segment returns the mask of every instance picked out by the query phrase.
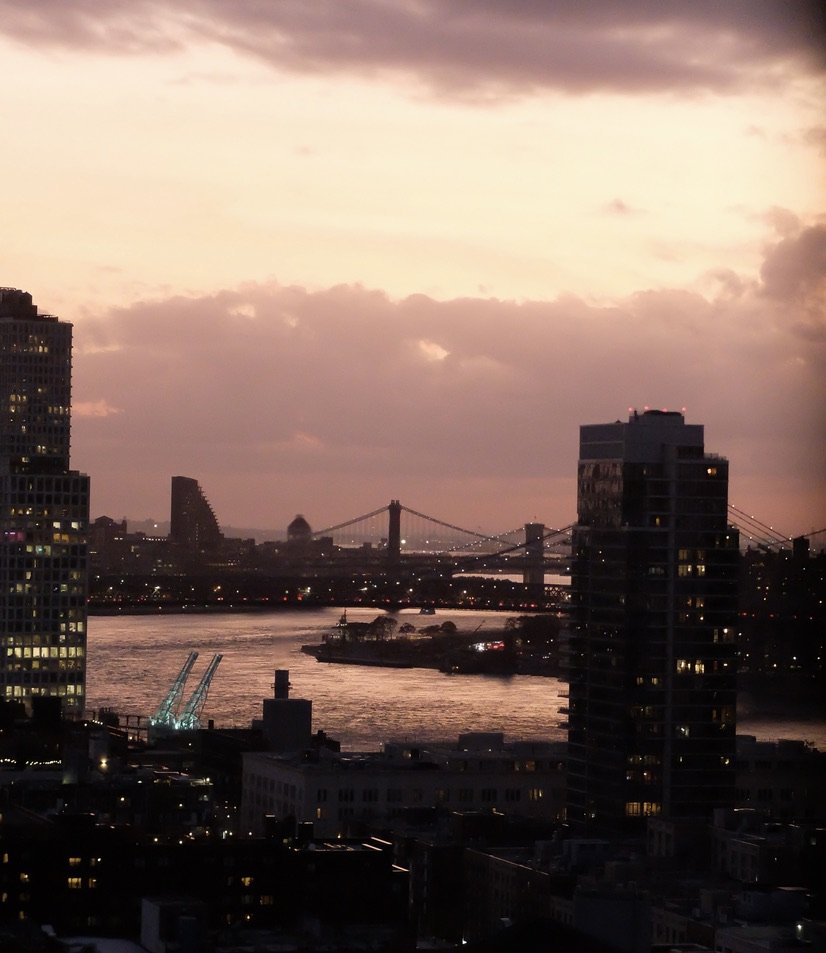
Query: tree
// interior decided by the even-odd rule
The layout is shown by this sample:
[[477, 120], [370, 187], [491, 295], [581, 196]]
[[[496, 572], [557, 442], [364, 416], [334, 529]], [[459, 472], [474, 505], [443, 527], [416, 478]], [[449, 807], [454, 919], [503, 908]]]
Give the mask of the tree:
[[372, 635], [378, 640], [383, 640], [392, 636], [398, 624], [397, 620], [387, 615], [382, 615], [375, 618], [370, 624], [369, 628]]

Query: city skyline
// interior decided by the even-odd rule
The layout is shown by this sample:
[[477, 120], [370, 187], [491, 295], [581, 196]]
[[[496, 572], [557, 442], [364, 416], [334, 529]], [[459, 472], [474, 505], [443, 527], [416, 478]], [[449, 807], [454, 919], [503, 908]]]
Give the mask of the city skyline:
[[731, 459], [731, 501], [791, 537], [825, 526], [824, 393], [824, 67], [814, 3], [680, 4], [575, 5], [398, 3], [230, 5], [194, 0], [181, 7], [162, 3], [63, 5], [44, 0], [24, 7], [0, 1], [0, 45], [7, 62], [6, 119], [12, 134], [0, 159], [6, 227], [0, 283], [30, 291], [39, 307], [75, 325], [72, 462], [92, 477], [92, 515], [167, 518], [169, 477], [180, 472], [198, 478], [222, 525], [280, 527], [301, 511], [315, 528], [363, 513], [393, 498], [466, 527], [498, 531], [532, 520], [564, 526], [576, 515], [577, 424], [624, 418], [629, 407], [686, 408], [686, 420], [705, 422], [707, 448]]

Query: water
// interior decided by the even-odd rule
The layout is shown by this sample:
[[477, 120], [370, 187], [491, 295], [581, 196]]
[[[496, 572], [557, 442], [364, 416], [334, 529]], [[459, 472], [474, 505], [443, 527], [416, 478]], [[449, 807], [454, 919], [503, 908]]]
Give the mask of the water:
[[[322, 729], [348, 749], [374, 750], [388, 740], [453, 740], [464, 731], [502, 731], [511, 740], [565, 740], [559, 708], [567, 704], [567, 686], [557, 679], [535, 676], [448, 675], [431, 669], [388, 669], [320, 663], [300, 650], [301, 644], [316, 643], [340, 619], [341, 608], [282, 609], [267, 613], [92, 617], [89, 621], [87, 684], [87, 706], [92, 710], [110, 706], [121, 714], [152, 714], [164, 697], [191, 649], [200, 652], [183, 697], [188, 697], [215, 652], [224, 656], [213, 679], [201, 720], [213, 719], [218, 727], [246, 727], [261, 714], [262, 699], [272, 697], [274, 669], [289, 669], [292, 696], [313, 700], [313, 729]], [[752, 711], [738, 724], [738, 732], [764, 738], [801, 738], [826, 751], [826, 725], [814, 719], [767, 720]], [[461, 632], [490, 631], [503, 626], [509, 614], [448, 609], [429, 617], [404, 609], [394, 616], [419, 628], [452, 619]], [[371, 621], [381, 610], [365, 608], [347, 608], [350, 621]]]

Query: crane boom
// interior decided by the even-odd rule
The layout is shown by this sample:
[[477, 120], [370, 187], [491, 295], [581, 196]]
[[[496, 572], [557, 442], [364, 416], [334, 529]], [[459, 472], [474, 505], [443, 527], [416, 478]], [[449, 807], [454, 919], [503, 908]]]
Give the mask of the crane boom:
[[189, 655], [163, 701], [150, 719], [151, 725], [174, 725], [176, 710], [181, 698], [187, 678], [198, 656], [198, 652], [193, 650]]
[[177, 728], [185, 730], [197, 729], [200, 725], [200, 715], [206, 701], [211, 681], [214, 674], [222, 659], [222, 654], [215, 654], [211, 661], [185, 706], [181, 715], [177, 720]]

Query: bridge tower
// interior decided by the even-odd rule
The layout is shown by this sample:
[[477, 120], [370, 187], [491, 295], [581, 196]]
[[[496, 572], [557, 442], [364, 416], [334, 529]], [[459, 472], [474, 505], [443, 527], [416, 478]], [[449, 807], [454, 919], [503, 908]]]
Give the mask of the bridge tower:
[[393, 568], [398, 567], [400, 561], [401, 541], [401, 505], [399, 500], [392, 500], [388, 506], [389, 522], [387, 555], [388, 567]]
[[523, 581], [524, 585], [534, 588], [541, 593], [544, 583], [544, 547], [545, 525], [541, 523], [526, 523], [525, 528], [525, 558], [523, 574]]

